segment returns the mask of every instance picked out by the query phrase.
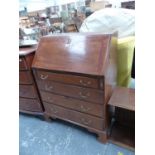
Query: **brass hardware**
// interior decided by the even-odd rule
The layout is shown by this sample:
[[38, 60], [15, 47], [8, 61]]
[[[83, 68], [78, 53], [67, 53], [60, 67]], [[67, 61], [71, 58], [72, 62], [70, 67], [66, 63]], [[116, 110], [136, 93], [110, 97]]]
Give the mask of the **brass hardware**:
[[80, 83], [84, 86], [90, 85], [91, 83], [91, 81], [85, 82], [82, 80], [80, 80]]
[[45, 90], [48, 90], [49, 91], [53, 89], [53, 86], [49, 86], [45, 85]]
[[53, 103], [54, 101], [55, 100], [51, 99], [51, 97], [47, 97], [47, 100]]
[[56, 114], [57, 113], [59, 112], [53, 108], [51, 108], [52, 113]]
[[43, 75], [41, 74], [40, 78], [43, 80], [47, 79], [48, 77], [48, 75]]
[[89, 92], [85, 94], [84, 94], [81, 92], [79, 92], [80, 97], [84, 98], [84, 99], [90, 96]]
[[83, 124], [88, 125], [92, 123], [92, 121], [90, 120], [85, 120], [83, 117], [81, 120]]
[[86, 112], [90, 110], [89, 106], [88, 108], [87, 108], [82, 105], [80, 107], [83, 112]]

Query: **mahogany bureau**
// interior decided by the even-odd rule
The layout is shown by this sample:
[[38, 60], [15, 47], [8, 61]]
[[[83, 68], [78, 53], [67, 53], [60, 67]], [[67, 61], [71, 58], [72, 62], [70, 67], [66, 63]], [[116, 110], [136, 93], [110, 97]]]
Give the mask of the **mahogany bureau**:
[[107, 138], [107, 127], [108, 123], [107, 108], [107, 102], [112, 92], [113, 88], [116, 84], [116, 60], [115, 53], [116, 55], [117, 34], [86, 34], [76, 33], [74, 34], [62, 34], [43, 37], [40, 41], [33, 62], [32, 66], [33, 70], [36, 80], [43, 104], [45, 108], [45, 117], [58, 118], [78, 125], [84, 127], [90, 131], [95, 133], [99, 136], [98, 139], [103, 142], [106, 142]]
[[36, 86], [32, 72], [31, 67], [34, 55], [36, 48], [37, 47], [28, 47], [26, 48], [20, 48], [19, 51], [19, 111], [22, 112], [32, 114], [43, 114], [43, 108], [40, 102], [40, 98], [39, 98]]

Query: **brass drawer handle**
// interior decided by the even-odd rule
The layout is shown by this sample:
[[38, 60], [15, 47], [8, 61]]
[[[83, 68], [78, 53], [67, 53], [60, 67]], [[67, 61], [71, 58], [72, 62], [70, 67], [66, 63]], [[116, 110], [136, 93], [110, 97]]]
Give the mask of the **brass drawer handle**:
[[45, 90], [50, 91], [53, 89], [53, 86], [49, 86], [45, 85]]
[[48, 75], [42, 75], [41, 73], [40, 77], [43, 81], [44, 80], [48, 78]]
[[81, 120], [83, 124], [88, 125], [89, 125], [93, 122], [91, 120], [87, 120], [83, 118]]
[[81, 92], [79, 93], [80, 97], [85, 99], [90, 96], [89, 92], [85, 94]]
[[55, 114], [59, 112], [55, 109], [53, 108], [52, 108], [50, 108], [51, 112]]
[[80, 84], [82, 84], [84, 86], [90, 85], [91, 83], [91, 81], [85, 82], [82, 80], [80, 80]]
[[89, 107], [85, 107], [82, 105], [81, 106], [80, 105], [81, 111], [86, 112], [90, 110], [90, 108]]
[[48, 101], [53, 103], [54, 101], [54, 100], [50, 98], [52, 97], [47, 97], [47, 101]]

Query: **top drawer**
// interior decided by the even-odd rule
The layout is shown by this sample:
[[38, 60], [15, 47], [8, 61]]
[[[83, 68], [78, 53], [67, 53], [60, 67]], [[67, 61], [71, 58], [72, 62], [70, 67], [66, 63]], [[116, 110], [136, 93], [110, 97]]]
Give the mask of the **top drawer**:
[[22, 70], [27, 70], [28, 69], [25, 58], [24, 57], [20, 57], [19, 60], [19, 69]]
[[93, 78], [75, 75], [63, 74], [55, 73], [51, 72], [41, 71], [37, 70], [36, 73], [38, 79], [41, 80], [50, 80], [64, 83], [69, 84], [70, 84], [86, 87], [95, 88], [99, 89], [97, 88], [103, 88], [103, 79], [101, 82], [99, 78]]

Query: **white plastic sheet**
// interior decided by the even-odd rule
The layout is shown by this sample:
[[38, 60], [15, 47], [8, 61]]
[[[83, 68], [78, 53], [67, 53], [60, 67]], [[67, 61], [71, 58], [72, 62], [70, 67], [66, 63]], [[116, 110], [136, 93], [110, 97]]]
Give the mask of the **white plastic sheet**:
[[121, 38], [135, 35], [135, 11], [130, 9], [116, 8], [104, 8], [104, 9], [94, 12], [94, 13], [84, 20], [83, 24], [81, 25], [80, 32], [98, 32], [107, 33], [118, 32], [118, 38]]

